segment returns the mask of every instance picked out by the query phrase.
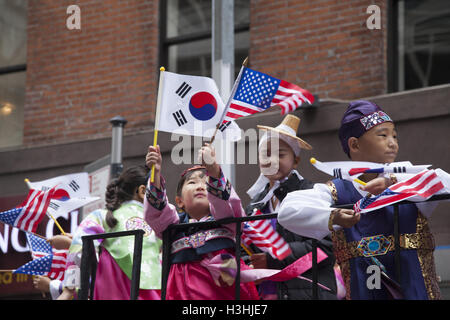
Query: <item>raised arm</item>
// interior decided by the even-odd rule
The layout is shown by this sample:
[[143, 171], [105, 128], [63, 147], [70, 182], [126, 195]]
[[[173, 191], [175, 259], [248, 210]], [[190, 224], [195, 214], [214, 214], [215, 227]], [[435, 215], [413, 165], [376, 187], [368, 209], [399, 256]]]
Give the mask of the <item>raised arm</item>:
[[150, 145], [146, 158], [146, 164], [150, 169], [154, 165], [155, 170], [154, 177], [154, 182], [148, 181], [146, 192], [146, 196], [144, 200], [144, 215], [146, 221], [155, 232], [158, 237], [162, 238], [163, 231], [171, 224], [175, 224], [179, 222], [179, 218], [175, 206], [169, 203], [167, 198], [164, 178], [161, 175], [161, 168], [162, 158], [159, 146], [154, 147]]
[[211, 213], [215, 219], [220, 219], [230, 217], [240, 217], [245, 216], [245, 214], [241, 201], [239, 197], [233, 188], [230, 182], [224, 175], [219, 164], [217, 164], [215, 157], [215, 150], [211, 145], [206, 143], [199, 151], [198, 157], [202, 164], [206, 168], [208, 176], [207, 182], [208, 198], [211, 204]]

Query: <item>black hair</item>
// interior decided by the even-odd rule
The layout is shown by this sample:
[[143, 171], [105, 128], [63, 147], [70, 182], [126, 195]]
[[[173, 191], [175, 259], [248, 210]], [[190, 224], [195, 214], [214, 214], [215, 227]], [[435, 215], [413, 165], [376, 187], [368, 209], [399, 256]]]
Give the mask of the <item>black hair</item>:
[[114, 216], [113, 211], [117, 210], [124, 202], [132, 200], [139, 186], [147, 184], [148, 176], [148, 168], [141, 166], [134, 166], [127, 169], [117, 178], [112, 180], [107, 187], [105, 195], [106, 207], [108, 211], [106, 215], [106, 222], [109, 227], [113, 228], [118, 222]]
[[181, 197], [182, 189], [186, 181], [191, 177], [193, 173], [197, 171], [202, 171], [205, 175], [206, 173], [206, 169], [204, 168], [193, 168], [193, 169], [188, 171], [183, 175], [181, 177], [178, 183], [176, 191], [176, 195], [180, 197]]

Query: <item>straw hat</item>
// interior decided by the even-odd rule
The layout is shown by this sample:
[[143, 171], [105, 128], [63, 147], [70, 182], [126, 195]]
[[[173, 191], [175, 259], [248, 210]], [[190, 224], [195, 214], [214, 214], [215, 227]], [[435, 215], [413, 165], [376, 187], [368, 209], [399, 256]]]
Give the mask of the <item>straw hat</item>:
[[[301, 120], [299, 117], [289, 114], [283, 119], [281, 124], [274, 128], [272, 127], [257, 125], [257, 128], [268, 131], [268, 134], [271, 130], [280, 134], [280, 138], [283, 138], [283, 136], [288, 136], [290, 143], [288, 142], [294, 150], [299, 147], [303, 149], [311, 150], [312, 146], [305, 141], [300, 138], [296, 135]], [[297, 146], [293, 146], [294, 143], [299, 145]]]

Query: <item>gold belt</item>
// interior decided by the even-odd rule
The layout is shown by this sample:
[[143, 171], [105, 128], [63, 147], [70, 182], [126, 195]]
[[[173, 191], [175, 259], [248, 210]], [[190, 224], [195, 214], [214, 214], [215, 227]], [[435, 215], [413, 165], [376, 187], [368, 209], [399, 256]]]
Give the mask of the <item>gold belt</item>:
[[[333, 239], [334, 251], [338, 264], [352, 258], [360, 257], [364, 256], [361, 250], [357, 249], [361, 241], [346, 242], [345, 234], [343, 230], [336, 231], [338, 232], [333, 232]], [[428, 233], [422, 233], [400, 234], [400, 249], [413, 250], [421, 249], [430, 250], [434, 250], [435, 246], [433, 234], [426, 232]], [[385, 253], [395, 250], [394, 235], [385, 236], [388, 240], [391, 243]]]

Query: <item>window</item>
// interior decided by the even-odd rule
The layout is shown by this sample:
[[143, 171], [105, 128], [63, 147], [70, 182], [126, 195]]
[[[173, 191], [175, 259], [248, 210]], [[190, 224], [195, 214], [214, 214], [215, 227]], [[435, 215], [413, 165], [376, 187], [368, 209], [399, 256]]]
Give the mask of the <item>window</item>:
[[396, 61], [396, 90], [400, 91], [442, 84], [450, 83], [450, 43], [450, 2], [446, 0], [400, 0], [396, 2], [394, 10], [397, 17], [396, 26]]
[[0, 0], [0, 148], [22, 145], [23, 131], [23, 112], [25, 100], [25, 92], [27, 40], [27, 0], [17, 0], [13, 1], [5, 0]]
[[[211, 76], [211, 46], [212, 0], [165, 0], [161, 2], [161, 17], [164, 17], [160, 26], [161, 40], [160, 63], [166, 67], [168, 71], [192, 75]], [[235, 73], [237, 76], [242, 61], [248, 56], [249, 42], [249, 8], [250, 2], [247, 0], [234, 0], [235, 37]]]

